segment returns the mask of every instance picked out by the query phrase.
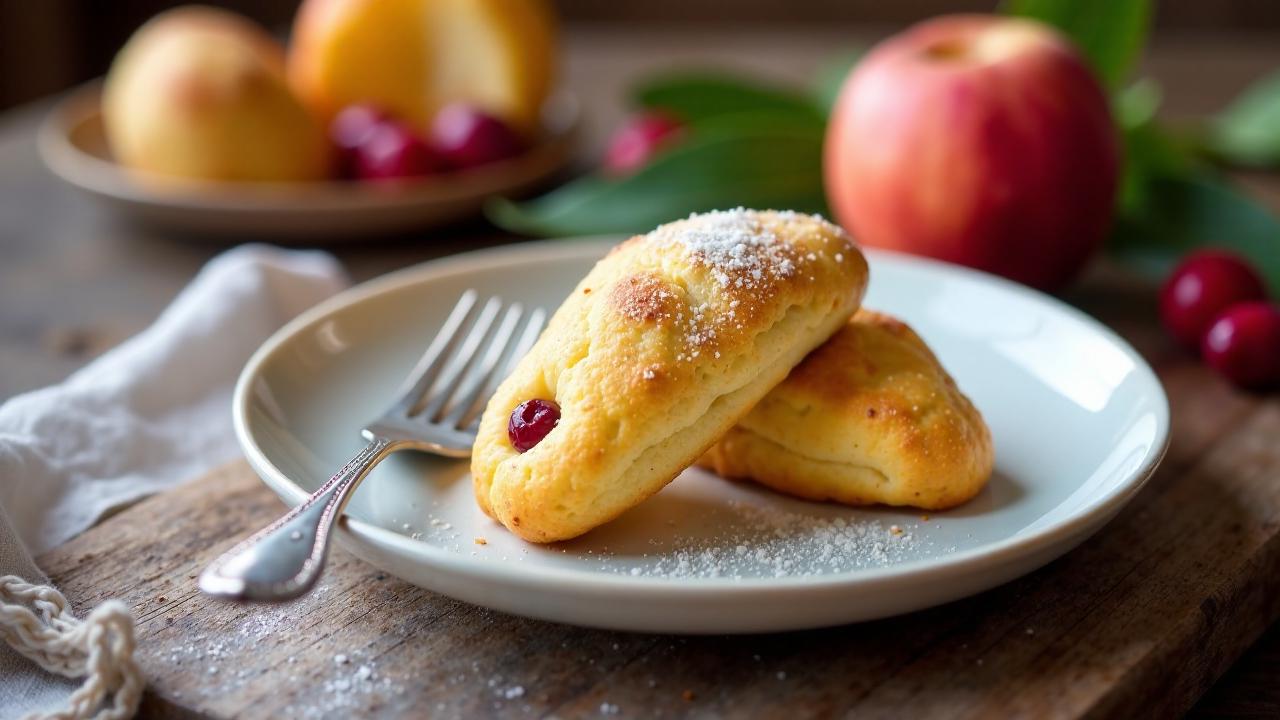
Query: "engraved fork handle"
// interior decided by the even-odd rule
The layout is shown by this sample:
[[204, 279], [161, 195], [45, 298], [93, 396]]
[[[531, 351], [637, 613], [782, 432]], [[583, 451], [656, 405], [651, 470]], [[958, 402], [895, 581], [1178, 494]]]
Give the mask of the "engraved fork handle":
[[223, 598], [247, 601], [276, 602], [294, 599], [309, 591], [321, 574], [327, 555], [330, 536], [335, 523], [355, 488], [382, 459], [407, 443], [374, 435], [369, 443], [353, 459], [306, 500], [265, 528], [239, 543], [215, 560], [200, 576], [199, 588], [206, 593]]

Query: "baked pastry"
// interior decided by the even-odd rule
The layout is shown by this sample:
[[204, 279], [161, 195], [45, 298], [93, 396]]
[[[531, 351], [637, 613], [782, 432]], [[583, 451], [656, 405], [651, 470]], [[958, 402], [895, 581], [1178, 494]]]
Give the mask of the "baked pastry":
[[744, 415], [809, 352], [842, 326], [859, 305], [867, 284], [867, 266], [859, 250], [842, 230], [818, 217], [794, 213], [737, 209], [692, 216], [621, 243], [593, 268], [554, 315], [539, 340], [492, 397], [482, 417], [472, 459], [474, 488], [479, 507], [520, 537], [539, 543], [573, 538], [613, 518], [657, 492], [693, 462]]
[[922, 339], [905, 324], [888, 315], [863, 308], [827, 342], [808, 356], [701, 459], [700, 463], [727, 478], [750, 478], [781, 492], [813, 500], [829, 500], [851, 505], [886, 504], [936, 510], [960, 505], [981, 491], [992, 471], [994, 456], [991, 435], [978, 410], [961, 391]]

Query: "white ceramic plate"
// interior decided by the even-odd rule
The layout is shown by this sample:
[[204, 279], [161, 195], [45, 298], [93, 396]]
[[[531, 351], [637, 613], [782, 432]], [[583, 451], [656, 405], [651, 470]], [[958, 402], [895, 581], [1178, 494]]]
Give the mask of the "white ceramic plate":
[[[1137, 353], [1105, 327], [1050, 297], [984, 274], [905, 256], [872, 252], [868, 306], [892, 312], [915, 326], [986, 416], [994, 435], [998, 470], [986, 490], [962, 508], [924, 518], [920, 511], [848, 508], [801, 501], [690, 469], [664, 490], [617, 520], [575, 541], [546, 547], [524, 543], [484, 516], [474, 505], [466, 463], [407, 453], [395, 454], [374, 471], [354, 496], [338, 535], [349, 551], [414, 584], [497, 610], [568, 623], [642, 631], [705, 633], [773, 631], [830, 625], [893, 615], [957, 599], [1020, 576], [1064, 553], [1093, 533], [1141, 488], [1163, 455], [1168, 435], [1168, 405], [1159, 381]], [[554, 308], [607, 249], [608, 242], [560, 241], [495, 248], [414, 267], [355, 288], [310, 311], [281, 330], [254, 355], [240, 378], [233, 409], [238, 437], [251, 464], [282, 500], [296, 505], [362, 447], [361, 424], [380, 413], [460, 293], [470, 287]]]
[[579, 115], [577, 102], [567, 94], [554, 97], [544, 111], [544, 132], [538, 144], [520, 156], [464, 172], [391, 186], [335, 181], [304, 183], [269, 183], [187, 182], [182, 185], [145, 183], [113, 161], [106, 141], [100, 110], [100, 89], [96, 82], [73, 92], [48, 115], [39, 132], [39, 150], [47, 166], [59, 177], [127, 215], [151, 223], [204, 236], [258, 237], [307, 242], [350, 240], [379, 234], [431, 228], [477, 214], [486, 199], [495, 195], [513, 196], [526, 192], [565, 166], [570, 156]]

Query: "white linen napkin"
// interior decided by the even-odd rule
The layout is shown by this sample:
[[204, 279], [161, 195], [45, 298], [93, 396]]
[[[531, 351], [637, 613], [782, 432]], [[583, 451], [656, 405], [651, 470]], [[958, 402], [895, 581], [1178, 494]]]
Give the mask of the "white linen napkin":
[[[347, 286], [346, 274], [330, 255], [313, 251], [286, 251], [260, 246], [241, 246], [212, 259], [149, 328], [86, 366], [61, 384], [15, 397], [0, 407], [0, 577], [13, 574], [35, 585], [47, 582], [30, 558], [82, 532], [105, 514], [155, 492], [193, 478], [238, 455], [230, 418], [230, 399], [236, 377], [253, 351], [277, 328], [302, 311]], [[32, 712], [52, 712], [65, 705], [76, 683], [52, 676], [0, 642], [0, 718], [19, 717]]]

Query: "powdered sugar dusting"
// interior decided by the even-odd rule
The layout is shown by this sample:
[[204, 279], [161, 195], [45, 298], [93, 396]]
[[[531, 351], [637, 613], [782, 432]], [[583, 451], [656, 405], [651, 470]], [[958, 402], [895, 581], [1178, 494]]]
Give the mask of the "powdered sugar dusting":
[[[836, 517], [825, 518], [731, 499], [725, 506], [732, 519], [716, 523], [721, 528], [716, 535], [677, 535], [629, 568], [614, 562], [602, 562], [600, 570], [637, 577], [696, 578], [726, 578], [791, 577], [833, 574], [892, 565], [903, 561], [916, 553], [921, 540], [909, 529], [871, 519]], [[601, 561], [610, 559], [609, 553], [602, 553]]]
[[691, 215], [690, 220], [697, 219], [698, 223], [679, 223], [661, 228], [654, 234], [657, 242], [678, 243], [687, 248], [696, 261], [708, 267], [721, 286], [748, 289], [756, 289], [796, 274], [796, 269], [789, 246], [763, 227], [756, 213], [740, 208]]
[[[689, 220], [659, 227], [650, 237], [651, 242], [667, 245], [677, 245], [685, 249], [695, 264], [707, 268], [719, 286], [730, 290], [751, 291], [746, 298], [767, 295], [771, 287], [798, 275], [814, 281], [812, 266], [826, 250], [801, 252], [792, 242], [782, 240], [765, 225], [760, 212], [740, 208], [690, 215]], [[743, 328], [739, 298], [732, 298], [727, 309], [695, 305], [686, 312], [676, 312], [672, 319], [683, 328], [686, 351], [676, 355], [678, 363], [694, 360], [707, 353], [720, 357], [714, 346], [720, 329]], [[657, 307], [670, 297], [657, 287], [645, 287], [645, 280], [633, 278], [618, 289], [626, 302], [624, 312], [635, 319], [652, 319], [661, 314]], [[797, 222], [802, 216], [794, 212], [782, 211], [770, 215], [783, 222]], [[839, 231], [818, 216], [803, 216], [810, 220]], [[803, 274], [797, 264], [810, 264]]]

